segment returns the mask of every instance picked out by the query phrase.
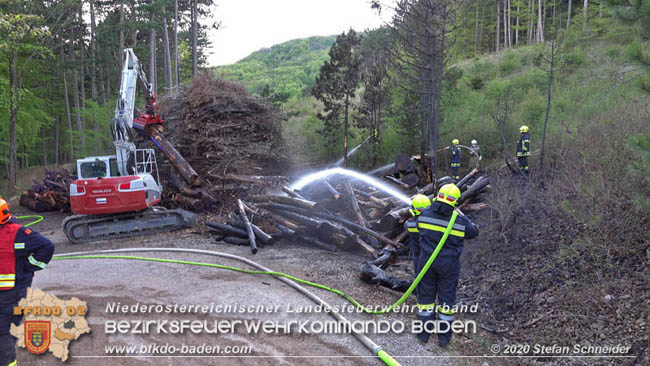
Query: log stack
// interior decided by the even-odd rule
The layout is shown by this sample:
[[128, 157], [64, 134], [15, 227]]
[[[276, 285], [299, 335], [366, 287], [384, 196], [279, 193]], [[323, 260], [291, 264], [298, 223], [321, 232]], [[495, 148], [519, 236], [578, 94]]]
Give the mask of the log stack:
[[60, 211], [70, 212], [69, 187], [70, 183], [77, 178], [64, 168], [57, 171], [45, 169], [44, 176], [42, 181], [34, 181], [34, 185], [20, 196], [20, 205], [29, 209], [35, 212]]
[[[253, 253], [263, 246], [284, 238], [329, 251], [346, 250], [360, 250], [373, 258], [373, 266], [365, 266], [371, 270], [365, 275], [369, 282], [387, 284], [386, 276], [377, 277], [378, 271], [396, 258], [398, 252], [408, 250], [407, 236], [403, 224], [410, 216], [408, 203], [378, 190], [364, 182], [337, 175], [315, 181], [297, 192], [283, 185], [275, 194], [251, 195], [238, 201], [238, 205], [232, 210], [227, 223], [206, 222], [206, 226], [217, 235], [216, 239], [239, 245], [250, 245]], [[466, 209], [483, 209], [485, 205], [476, 203], [478, 195], [488, 189], [489, 178], [478, 176], [474, 170], [461, 183], [463, 193], [460, 206]], [[414, 189], [406, 195], [415, 193]]]

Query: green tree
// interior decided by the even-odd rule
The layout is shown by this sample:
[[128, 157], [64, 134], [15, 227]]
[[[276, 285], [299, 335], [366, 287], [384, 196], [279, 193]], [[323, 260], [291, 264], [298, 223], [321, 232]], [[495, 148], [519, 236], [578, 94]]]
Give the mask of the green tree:
[[0, 2], [0, 50], [8, 63], [9, 67], [9, 98], [10, 122], [9, 158], [8, 181], [8, 191], [14, 191], [16, 182], [16, 159], [17, 147], [16, 134], [20, 103], [24, 93], [22, 86], [22, 78], [26, 67], [19, 67], [19, 57], [26, 58], [20, 66], [24, 65], [35, 56], [47, 54], [48, 50], [39, 43], [50, 34], [44, 26], [43, 16], [25, 13], [29, 6], [28, 2], [14, 1]]
[[354, 30], [350, 29], [347, 34], [345, 32], [338, 36], [329, 52], [330, 60], [325, 62], [321, 68], [312, 91], [313, 96], [324, 104], [324, 109], [322, 113], [318, 113], [318, 118], [324, 122], [324, 128], [319, 132], [325, 136], [329, 148], [335, 146], [337, 141], [337, 131], [340, 127], [341, 112], [343, 114], [344, 140], [344, 166], [347, 167], [348, 144], [349, 138], [349, 121], [351, 102], [354, 97], [359, 81], [361, 59], [358, 50], [362, 38]]

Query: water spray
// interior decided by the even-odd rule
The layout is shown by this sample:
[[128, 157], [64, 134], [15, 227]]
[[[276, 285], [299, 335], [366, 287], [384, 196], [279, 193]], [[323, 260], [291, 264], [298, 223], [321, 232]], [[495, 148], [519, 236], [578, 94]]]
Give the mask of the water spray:
[[408, 205], [410, 205], [411, 199], [403, 193], [391, 187], [375, 178], [359, 172], [338, 167], [336, 168], [332, 168], [320, 171], [307, 175], [291, 185], [290, 189], [299, 190], [310, 184], [317, 180], [324, 179], [332, 175], [340, 174], [360, 180], [399, 199]]

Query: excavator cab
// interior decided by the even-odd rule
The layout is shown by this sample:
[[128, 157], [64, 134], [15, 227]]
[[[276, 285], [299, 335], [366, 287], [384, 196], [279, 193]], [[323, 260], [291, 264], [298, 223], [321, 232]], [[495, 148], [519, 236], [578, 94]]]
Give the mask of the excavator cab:
[[118, 168], [118, 161], [116, 156], [106, 156], [90, 157], [77, 160], [78, 179], [70, 184], [70, 199], [72, 211], [76, 214], [99, 215], [140, 211], [159, 203], [161, 198], [162, 187], [159, 183], [159, 176], [154, 149], [135, 149], [129, 158], [129, 175], [121, 175]]

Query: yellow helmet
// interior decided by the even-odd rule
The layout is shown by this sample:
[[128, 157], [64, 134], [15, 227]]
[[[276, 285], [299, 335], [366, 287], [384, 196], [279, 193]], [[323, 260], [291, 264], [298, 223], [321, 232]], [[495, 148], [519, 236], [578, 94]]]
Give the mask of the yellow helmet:
[[431, 202], [429, 198], [425, 195], [421, 194], [415, 194], [411, 199], [411, 205], [412, 209], [410, 210], [412, 215], [415, 216], [419, 215], [422, 210], [430, 206]]
[[440, 189], [436, 200], [450, 205], [453, 207], [455, 207], [461, 195], [460, 189], [453, 183], [448, 183], [450, 184], [443, 185]]
[[457, 139], [453, 139], [452, 142], [453, 145], [457, 145], [459, 144], [459, 140]]
[[529, 127], [525, 125], [522, 125], [520, 128], [520, 133], [525, 133], [529, 131]]

